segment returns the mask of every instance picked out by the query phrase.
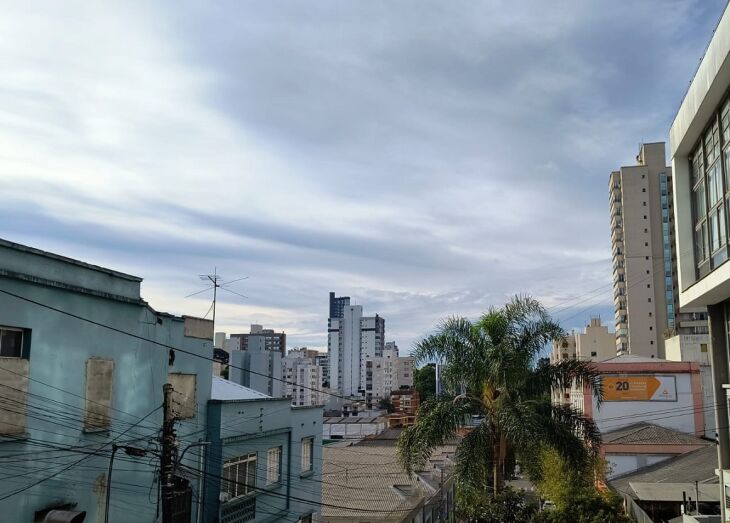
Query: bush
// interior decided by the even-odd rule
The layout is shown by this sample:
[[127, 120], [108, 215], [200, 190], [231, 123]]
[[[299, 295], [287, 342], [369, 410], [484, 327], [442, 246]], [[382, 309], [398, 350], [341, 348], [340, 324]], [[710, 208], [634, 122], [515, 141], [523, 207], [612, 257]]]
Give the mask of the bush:
[[537, 506], [526, 502], [524, 493], [516, 491], [510, 488], [507, 488], [495, 497], [484, 497], [478, 502], [473, 501], [467, 507], [462, 509], [461, 514], [465, 519], [471, 523], [492, 523], [515, 522], [530, 522], [537, 513]]
[[586, 489], [576, 494], [564, 508], [548, 511], [544, 511], [534, 516], [531, 523], [630, 523], [631, 519], [624, 514], [621, 498], [613, 493], [600, 493], [593, 489]]

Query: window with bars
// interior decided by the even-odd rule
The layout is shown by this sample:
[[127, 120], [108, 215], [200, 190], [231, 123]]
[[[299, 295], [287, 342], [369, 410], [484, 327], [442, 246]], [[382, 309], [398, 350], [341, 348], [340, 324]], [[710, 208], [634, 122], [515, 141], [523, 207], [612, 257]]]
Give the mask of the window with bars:
[[269, 448], [267, 452], [267, 485], [279, 482], [281, 474], [281, 463], [282, 447]]
[[314, 438], [310, 437], [302, 438], [301, 445], [301, 472], [304, 473], [311, 471], [313, 468], [313, 452]]
[[256, 471], [257, 457], [255, 452], [249, 454], [225, 460], [223, 468], [223, 481], [221, 485], [221, 491], [228, 500], [255, 493], [256, 477]]

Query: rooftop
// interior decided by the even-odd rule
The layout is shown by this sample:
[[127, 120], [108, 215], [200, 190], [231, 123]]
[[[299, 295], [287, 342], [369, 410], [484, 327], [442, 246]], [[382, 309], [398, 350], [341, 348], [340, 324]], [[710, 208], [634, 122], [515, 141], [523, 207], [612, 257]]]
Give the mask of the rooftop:
[[213, 376], [212, 383], [211, 400], [228, 401], [266, 399], [273, 399], [272, 397], [249, 388], [217, 376]]
[[[427, 473], [408, 476], [399, 463], [396, 446], [393, 444], [385, 446], [364, 447], [358, 446], [324, 446], [323, 463], [322, 517], [327, 518], [350, 518], [354, 521], [373, 521], [398, 522], [406, 520], [407, 516], [434, 493], [434, 479]], [[443, 453], [443, 449], [438, 449], [434, 454], [436, 460]]]
[[641, 422], [625, 427], [607, 432], [602, 435], [603, 443], [618, 444], [645, 444], [649, 445], [662, 444], [691, 445], [711, 445], [710, 442], [699, 437], [672, 429], [645, 422]]
[[670, 363], [670, 361], [665, 359], [653, 358], [648, 357], [629, 354], [625, 354], [623, 355], [617, 356], [601, 361], [601, 363], [649, 363], [666, 362]]
[[85, 262], [61, 255], [53, 253], [0, 238], [0, 247], [4, 247], [26, 253], [44, 257], [51, 259], [78, 266], [84, 268], [108, 274], [116, 277], [132, 281], [141, 282], [143, 278], [132, 275], [103, 267]]
[[[701, 484], [718, 484], [718, 478], [714, 472], [717, 467], [717, 451], [714, 445], [708, 445], [697, 450], [668, 459], [651, 466], [643, 468], [637, 471], [610, 479], [609, 484], [619, 492], [624, 492], [635, 495], [630, 483], [643, 484], [647, 483], [662, 484], [690, 483], [693, 489], [695, 480]], [[681, 501], [681, 491], [679, 499]]]
[[690, 495], [692, 498], [695, 493], [695, 488], [699, 490], [700, 498], [702, 502], [719, 502], [721, 493], [719, 484], [700, 484], [695, 487], [694, 483], [662, 483], [662, 484], [643, 482], [629, 482], [629, 493], [636, 499], [644, 501], [660, 501], [681, 502], [684, 496]]

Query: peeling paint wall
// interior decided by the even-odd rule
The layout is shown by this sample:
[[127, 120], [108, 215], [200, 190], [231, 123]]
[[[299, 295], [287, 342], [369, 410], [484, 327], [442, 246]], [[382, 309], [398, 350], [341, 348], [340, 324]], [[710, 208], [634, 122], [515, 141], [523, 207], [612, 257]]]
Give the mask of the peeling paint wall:
[[168, 376], [168, 382], [173, 386], [172, 401], [172, 410], [176, 419], [191, 419], [195, 417], [197, 409], [196, 398], [196, 374], [170, 373]]
[[111, 408], [113, 396], [114, 359], [91, 358], [86, 361], [85, 430], [96, 430], [109, 428], [111, 424]]
[[184, 326], [185, 336], [209, 340], [213, 340], [214, 334], [214, 325], [212, 321], [200, 318], [184, 316]]
[[17, 358], [0, 358], [0, 384], [5, 385], [1, 391], [3, 408], [0, 408], [0, 435], [16, 435], [25, 433], [26, 427], [27, 394], [29, 369], [29, 360]]

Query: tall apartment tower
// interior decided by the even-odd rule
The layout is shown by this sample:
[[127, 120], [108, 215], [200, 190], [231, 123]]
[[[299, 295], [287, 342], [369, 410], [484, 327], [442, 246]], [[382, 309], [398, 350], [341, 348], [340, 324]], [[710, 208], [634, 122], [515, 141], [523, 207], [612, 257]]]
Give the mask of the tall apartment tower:
[[665, 358], [665, 339], [678, 334], [707, 334], [706, 316], [701, 312], [679, 313], [672, 185], [672, 168], [666, 165], [664, 142], [641, 144], [636, 165], [622, 167], [610, 175], [609, 184], [613, 265], [613, 295], [614, 299], [616, 350], [618, 354], [629, 353], [648, 357]]
[[342, 317], [330, 317], [328, 321], [328, 350], [330, 369], [329, 375], [331, 388], [335, 389], [341, 394], [347, 396], [364, 396], [366, 388], [366, 376], [367, 370], [364, 364], [366, 360], [383, 356], [385, 323], [384, 319], [378, 315], [371, 317], [364, 317], [362, 306], [349, 304], [343, 307]]
[[329, 318], [342, 318], [343, 316], [345, 307], [350, 306], [350, 297], [336, 297], [335, 292], [329, 292]]

